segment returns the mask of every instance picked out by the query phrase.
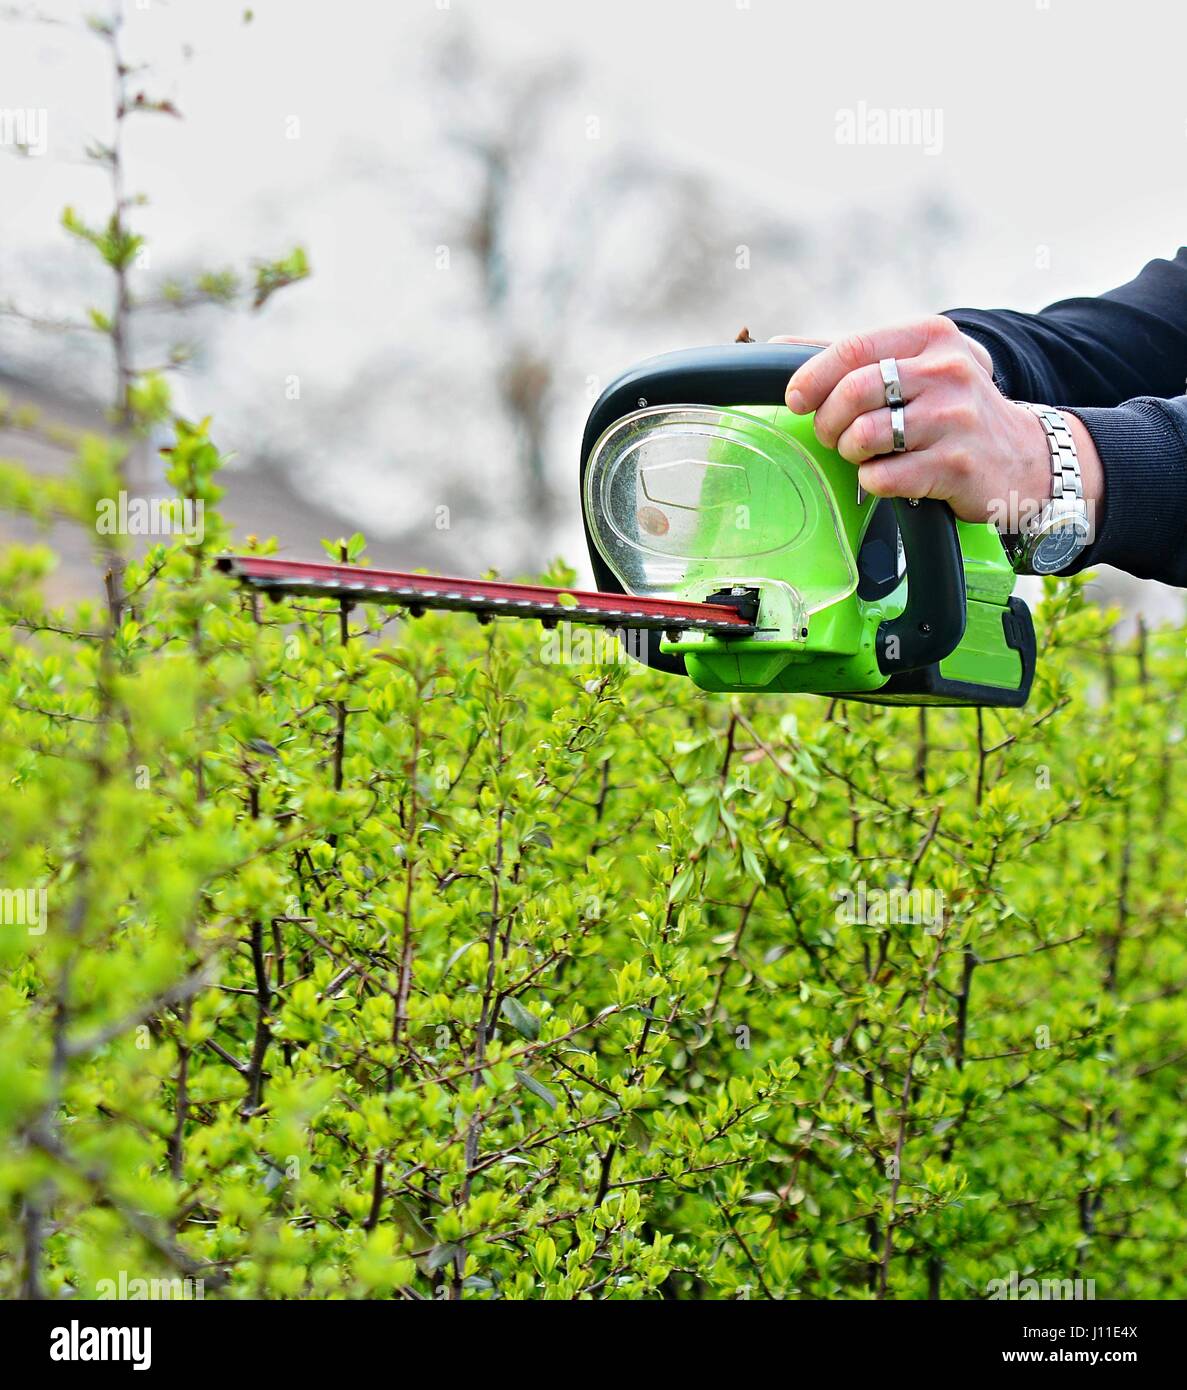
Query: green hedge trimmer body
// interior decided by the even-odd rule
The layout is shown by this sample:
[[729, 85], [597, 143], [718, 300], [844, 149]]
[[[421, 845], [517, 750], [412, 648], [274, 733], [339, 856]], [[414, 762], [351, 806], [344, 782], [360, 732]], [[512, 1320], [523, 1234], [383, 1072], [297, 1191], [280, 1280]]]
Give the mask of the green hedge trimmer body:
[[945, 502], [863, 496], [854, 466], [816, 441], [811, 416], [796, 417], [782, 405], [787, 380], [817, 349], [801, 345], [740, 343], [671, 353], [644, 362], [615, 381], [596, 402], [585, 428], [581, 462], [582, 510], [598, 592], [565, 590], [252, 557], [222, 557], [222, 568], [273, 594], [310, 593], [402, 605], [415, 613], [429, 607], [463, 609], [481, 617], [517, 616], [646, 631], [649, 641], [629, 643], [656, 669], [686, 675], [707, 692], [810, 692], [891, 704], [1022, 705], [1034, 672], [1035, 644], [1029, 609], [1012, 593], [1015, 577], [994, 527], [957, 521]]

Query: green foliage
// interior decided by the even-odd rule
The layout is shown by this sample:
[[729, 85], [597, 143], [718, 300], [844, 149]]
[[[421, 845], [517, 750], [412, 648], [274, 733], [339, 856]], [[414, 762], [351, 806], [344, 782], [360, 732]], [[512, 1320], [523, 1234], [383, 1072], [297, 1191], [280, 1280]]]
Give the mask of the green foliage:
[[256, 265], [252, 308], [259, 309], [279, 290], [296, 283], [309, 276], [310, 272], [306, 251], [298, 246], [285, 257]]
[[[271, 607], [216, 573], [212, 558], [228, 544], [209, 423], [174, 420], [166, 473], [180, 510], [202, 508], [201, 530], [128, 559], [122, 535], [96, 534], [106, 601], [51, 612], [41, 596], [53, 552], [11, 545], [0, 559], [0, 1207], [0, 1296], [94, 1296], [125, 1281], [189, 1277], [210, 1297], [607, 1299], [987, 1296], [998, 1279], [1092, 1279], [1098, 1298], [1184, 1297], [1182, 1171], [1187, 1154], [1184, 900], [1175, 849], [1187, 834], [1183, 763], [1184, 633], [1169, 630], [1119, 646], [1078, 581], [1046, 585], [1038, 681], [1025, 711], [888, 710], [808, 699], [717, 699], [640, 667], [557, 665], [536, 627], [431, 614], [419, 621], [305, 598]], [[112, 271], [114, 308], [89, 310], [86, 325], [115, 355], [117, 439], [79, 438], [70, 477], [51, 479], [0, 459], [0, 509], [88, 526], [120, 493], [129, 440], [170, 418], [165, 379], [127, 356], [135, 310], [266, 300], [310, 273], [304, 251], [256, 265], [250, 285], [226, 269], [167, 281], [148, 299], [130, 288], [142, 245], [118, 182], [106, 223], [65, 212], [63, 225]], [[88, 21], [109, 49], [117, 99], [115, 143], [87, 153], [116, 172], [127, 118], [178, 112], [128, 86], [118, 18]], [[0, 426], [63, 440], [60, 431], [0, 399]], [[364, 558], [362, 536], [325, 543], [333, 560]]]
[[[430, 614], [419, 622], [309, 599], [270, 606], [214, 573], [218, 455], [203, 426], [179, 422], [169, 475], [182, 494], [208, 503], [203, 541], [155, 548], [128, 569], [119, 626], [98, 608], [51, 614], [36, 599], [46, 554], [11, 551], [3, 571], [0, 887], [47, 890], [45, 930], [0, 926], [0, 1183], [2, 1292], [94, 1293], [100, 1280], [178, 1274], [203, 1279], [206, 1297], [747, 1298], [985, 1296], [993, 1279], [1092, 1278], [1098, 1297], [1182, 1297], [1183, 1200], [1184, 903], [1174, 846], [1183, 839], [1183, 634], [1169, 631], [1117, 648], [1078, 580], [1046, 588], [1038, 681], [1028, 709], [1016, 712], [886, 710], [819, 700], [717, 699], [636, 666], [548, 665], [537, 627]], [[358, 559], [362, 539], [328, 547]]]

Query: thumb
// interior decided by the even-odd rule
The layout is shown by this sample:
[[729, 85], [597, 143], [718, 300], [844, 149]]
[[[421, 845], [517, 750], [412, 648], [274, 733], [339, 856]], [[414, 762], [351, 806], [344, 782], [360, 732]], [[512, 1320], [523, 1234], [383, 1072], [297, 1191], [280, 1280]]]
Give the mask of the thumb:
[[992, 357], [988, 350], [976, 339], [965, 333], [964, 337], [974, 357], [980, 365], [990, 376], [994, 376], [994, 367]]
[[831, 340], [818, 339], [809, 337], [802, 337], [791, 335], [777, 335], [769, 339], [769, 343], [790, 343], [826, 347], [830, 345]]

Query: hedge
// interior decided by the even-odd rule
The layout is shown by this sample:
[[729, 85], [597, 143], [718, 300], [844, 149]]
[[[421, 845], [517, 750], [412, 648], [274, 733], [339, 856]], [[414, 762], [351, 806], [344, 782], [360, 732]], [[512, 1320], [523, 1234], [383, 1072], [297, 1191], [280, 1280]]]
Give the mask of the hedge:
[[[1078, 580], [1045, 583], [1036, 688], [1023, 711], [884, 709], [822, 698], [712, 697], [630, 661], [585, 662], [531, 624], [354, 608], [308, 598], [270, 605], [214, 571], [229, 536], [216, 514], [218, 454], [203, 425], [178, 422], [169, 473], [180, 497], [207, 507], [203, 541], [164, 540], [123, 567], [115, 600], [51, 612], [40, 596], [53, 557], [42, 547], [10, 547], [0, 565], [2, 726], [0, 1068], [0, 1293], [107, 1298], [143, 1288], [209, 1298], [595, 1299], [988, 1298], [1069, 1280], [1105, 1299], [1187, 1296], [1184, 1075], [1184, 633], [1169, 628], [1122, 641]], [[48, 490], [9, 465], [0, 474], [0, 503], [87, 519], [120, 488], [116, 446], [87, 441], [75, 477]], [[335, 552], [365, 560], [358, 536]]]

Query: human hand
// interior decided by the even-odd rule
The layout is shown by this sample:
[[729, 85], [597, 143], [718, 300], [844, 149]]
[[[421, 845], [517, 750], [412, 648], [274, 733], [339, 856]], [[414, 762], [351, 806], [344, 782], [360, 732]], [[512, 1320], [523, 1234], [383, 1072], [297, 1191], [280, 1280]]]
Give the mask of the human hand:
[[[989, 352], [945, 317], [930, 316], [896, 327], [849, 335], [826, 346], [793, 374], [786, 391], [787, 408], [798, 414], [815, 411], [814, 428], [820, 442], [856, 464], [862, 489], [876, 496], [936, 497], [948, 502], [957, 516], [969, 522], [992, 521], [1008, 531], [1040, 509], [1052, 493], [1050, 453], [1043, 427], [1031, 411], [1003, 396], [994, 383]], [[894, 454], [890, 418], [878, 361], [896, 357], [904, 402], [907, 452]], [[1090, 435], [1075, 416], [1066, 415], [1079, 455], [1085, 497], [1093, 507], [1103, 494], [1103, 471]], [[771, 341], [818, 343], [814, 339], [779, 337]]]

